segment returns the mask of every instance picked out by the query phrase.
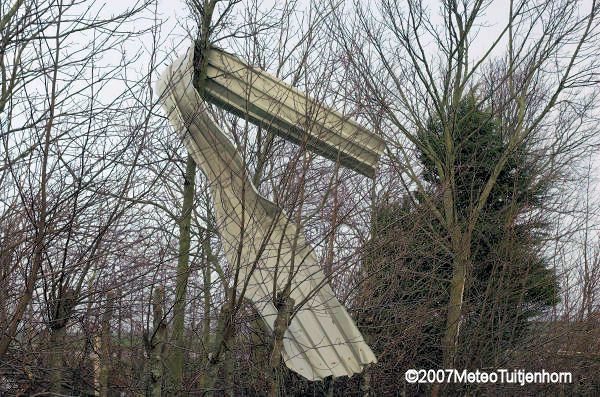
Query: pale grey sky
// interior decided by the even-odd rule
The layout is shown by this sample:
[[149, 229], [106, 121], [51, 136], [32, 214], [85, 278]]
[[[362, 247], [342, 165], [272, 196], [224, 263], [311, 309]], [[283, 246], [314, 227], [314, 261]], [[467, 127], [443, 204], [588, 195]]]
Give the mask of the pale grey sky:
[[[163, 24], [161, 34], [164, 44], [161, 48], [165, 53], [173, 52], [173, 56], [184, 51], [187, 44], [185, 40], [187, 30], [193, 26], [184, 0], [158, 0], [156, 9], [159, 17]], [[490, 2], [481, 21], [475, 38], [470, 47], [471, 55], [471, 62], [475, 62], [489, 47], [498, 36], [507, 22], [508, 16], [508, 0], [496, 0]], [[109, 0], [97, 4], [104, 5], [104, 12], [108, 14], [119, 12], [135, 4], [135, 0]], [[600, 151], [593, 160], [593, 180], [594, 196], [600, 204]], [[423, 2], [432, 12], [432, 20], [435, 24], [437, 18], [441, 23], [441, 17], [436, 11], [440, 6], [440, 2], [436, 0], [432, 0]], [[278, 4], [278, 0], [265, 0], [259, 3], [262, 9], [269, 10]], [[128, 51], [138, 51], [143, 43], [144, 38], [131, 41]], [[582, 0], [580, 5], [583, 12], [587, 11], [591, 8], [592, 0]], [[144, 64], [148, 62], [148, 55], [146, 52], [138, 61], [139, 69], [144, 71]], [[151, 26], [152, 20], [147, 20], [135, 25], [139, 29]], [[500, 54], [507, 46], [501, 41], [497, 47], [496, 54]], [[300, 8], [311, 5], [309, 0], [299, 0]], [[376, 2], [367, 0], [363, 2], [375, 9]], [[103, 60], [108, 63], [112, 61], [109, 57]], [[118, 61], [118, 55], [116, 51], [114, 62]], [[235, 7], [244, 7], [242, 3]], [[153, 17], [149, 13], [147, 17]]]

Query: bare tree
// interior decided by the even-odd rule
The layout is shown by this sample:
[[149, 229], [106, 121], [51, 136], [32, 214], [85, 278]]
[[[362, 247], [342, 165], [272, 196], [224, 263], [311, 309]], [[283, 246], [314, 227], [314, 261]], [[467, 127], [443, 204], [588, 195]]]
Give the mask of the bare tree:
[[[415, 1], [339, 2], [189, 0], [179, 6], [156, 1], [103, 5], [99, 2], [14, 0], [0, 4], [0, 140], [0, 394], [249, 395], [402, 395], [443, 394], [438, 386], [408, 385], [401, 375], [408, 366], [469, 368], [490, 364], [574, 371], [576, 384], [523, 387], [472, 385], [442, 391], [472, 394], [594, 393], [597, 377], [599, 263], [593, 169], [586, 164], [597, 143], [598, 4], [594, 1], [444, 1], [439, 3]], [[282, 80], [315, 100], [359, 121], [385, 139], [388, 148], [373, 182], [344, 167], [343, 158], [332, 161], [315, 154], [309, 141], [288, 142], [267, 122], [253, 120], [251, 108], [231, 113], [211, 104], [204, 109], [229, 138], [241, 158], [243, 187], [235, 202], [251, 215], [239, 221], [239, 244], [231, 248], [218, 208], [223, 198], [176, 130], [170, 127], [153, 84], [161, 73], [194, 42], [195, 90], [211, 103], [204, 86], [218, 77], [208, 74], [208, 55], [215, 46]], [[380, 359], [364, 376], [311, 382], [286, 368], [285, 354], [290, 326], [324, 289], [351, 310]], [[548, 288], [548, 280], [529, 277], [534, 266], [511, 267], [520, 252], [531, 247], [537, 250], [531, 257], [545, 257], [560, 287], [542, 315], [524, 320], [507, 307], [527, 307], [532, 286]], [[461, 154], [471, 137], [480, 133], [491, 122], [501, 136], [498, 156], [487, 155], [485, 145], [467, 161]], [[489, 210], [510, 170], [533, 175], [527, 184], [505, 188], [502, 215], [490, 222]], [[309, 259], [325, 277], [307, 289], [307, 299], [294, 299], [296, 279]], [[251, 205], [254, 189], [272, 204], [271, 224], [258, 234]], [[481, 224], [503, 231], [482, 277], [480, 253], [492, 244], [481, 236]], [[465, 137], [459, 129], [477, 112], [461, 113], [468, 98], [485, 114]], [[311, 103], [297, 129], [317, 135], [318, 109]], [[515, 199], [545, 183], [552, 187], [541, 204]], [[525, 224], [551, 225], [531, 241], [524, 241], [515, 230]], [[490, 160], [483, 179], [464, 181], [478, 160]], [[262, 301], [253, 300], [255, 275], [269, 275]], [[279, 225], [289, 232], [289, 242], [270, 243], [270, 231]], [[529, 161], [513, 168], [513, 160], [525, 150]], [[274, 308], [267, 322], [262, 315], [265, 306]], [[248, 245], [259, 248], [245, 257]], [[298, 356], [315, 352], [299, 349]]]
[[[507, 161], [523, 141], [547, 136], [546, 148], [550, 149], [574, 131], [553, 132], [552, 122], [566, 116], [565, 103], [577, 104], [576, 93], [579, 87], [593, 85], [597, 60], [591, 49], [597, 44], [598, 7], [595, 2], [585, 9], [574, 2], [548, 2], [533, 6], [527, 2], [511, 1], [506, 12], [507, 16], [498, 35], [485, 44], [483, 51], [479, 51], [476, 31], [491, 3], [484, 1], [464, 3], [450, 1], [442, 3], [437, 13], [420, 2], [407, 1], [404, 5], [394, 1], [382, 1], [375, 12], [356, 4], [356, 18], [350, 21], [339, 14], [335, 31], [359, 82], [367, 94], [361, 99], [372, 113], [381, 115], [381, 130], [389, 139], [392, 165], [400, 177], [408, 179], [411, 187], [426, 203], [444, 229], [442, 238], [453, 257], [452, 274], [443, 345], [443, 367], [450, 368], [454, 366], [463, 310], [465, 285], [469, 277], [473, 230]], [[507, 93], [493, 108], [502, 118], [506, 138], [506, 149], [483, 185], [472, 186], [472, 204], [464, 215], [457, 207], [457, 173], [456, 154], [459, 149], [452, 142], [460, 121], [458, 114], [459, 105], [468, 92], [477, 88], [486, 65], [499, 53], [503, 64], [501, 72], [495, 75], [489, 93], [484, 91], [481, 102], [488, 103], [496, 90]], [[435, 165], [443, 187], [439, 202], [429, 193], [421, 178], [413, 157], [415, 147]], [[445, 138], [442, 152], [428, 146], [420, 137], [428, 131], [430, 120], [439, 120]], [[579, 141], [591, 137], [584, 125], [579, 131]], [[553, 161], [559, 153], [555, 150], [548, 153], [548, 161]], [[584, 110], [587, 98], [581, 98]]]

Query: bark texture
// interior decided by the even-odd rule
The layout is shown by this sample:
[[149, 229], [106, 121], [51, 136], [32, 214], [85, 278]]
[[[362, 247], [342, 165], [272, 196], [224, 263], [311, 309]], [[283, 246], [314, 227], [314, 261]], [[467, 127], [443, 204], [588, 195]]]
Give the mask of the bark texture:
[[269, 396], [274, 397], [279, 396], [278, 370], [281, 363], [281, 357], [283, 350], [283, 344], [284, 336], [290, 322], [290, 318], [294, 305], [294, 300], [288, 296], [290, 294], [282, 294], [283, 296], [278, 298], [277, 306], [278, 313], [274, 323], [272, 346], [269, 362], [270, 383], [269, 388]]

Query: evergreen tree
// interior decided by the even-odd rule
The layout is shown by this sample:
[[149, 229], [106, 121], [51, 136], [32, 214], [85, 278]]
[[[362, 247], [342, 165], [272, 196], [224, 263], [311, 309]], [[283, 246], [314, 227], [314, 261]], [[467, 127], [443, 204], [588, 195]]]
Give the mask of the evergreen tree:
[[[548, 182], [540, 178], [529, 144], [525, 141], [513, 154], [500, 174], [483, 210], [473, 234], [470, 276], [466, 289], [459, 362], [467, 367], [478, 368], [497, 364], [509, 347], [515, 346], [525, 335], [528, 321], [556, 302], [557, 280], [541, 251], [546, 224], [536, 221], [542, 210], [541, 206], [551, 187]], [[365, 248], [364, 263], [370, 279], [365, 285], [366, 305], [372, 305], [369, 317], [363, 316], [362, 324], [375, 342], [385, 340], [385, 333], [397, 334], [404, 331], [398, 327], [419, 328], [403, 347], [407, 364], [413, 367], [432, 368], [441, 365], [441, 340], [444, 324], [444, 312], [448, 301], [452, 259], [446, 247], [447, 238], [437, 220], [417, 194], [416, 201], [405, 199], [400, 202], [388, 199], [379, 204], [373, 220], [373, 236]], [[456, 130], [451, 131], [456, 203], [456, 216], [464, 222], [506, 146], [502, 125], [490, 111], [480, 104], [473, 94], [464, 99], [454, 114]], [[419, 133], [422, 146], [440, 156], [446, 156], [446, 143], [441, 120], [432, 119], [426, 131]], [[441, 197], [443, 186], [438, 171], [425, 155], [419, 153], [423, 178], [431, 192], [430, 197]], [[399, 312], [404, 314], [409, 319], [398, 319]]]

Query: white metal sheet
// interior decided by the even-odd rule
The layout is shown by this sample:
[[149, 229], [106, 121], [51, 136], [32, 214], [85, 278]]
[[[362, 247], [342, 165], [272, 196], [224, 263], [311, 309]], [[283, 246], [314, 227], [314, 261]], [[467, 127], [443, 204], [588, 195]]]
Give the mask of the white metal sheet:
[[304, 145], [310, 150], [334, 161], [339, 161], [344, 166], [370, 177], [374, 176], [378, 160], [384, 149], [384, 141], [354, 121], [312, 99], [289, 85], [265, 72], [251, 67], [233, 55], [213, 47], [208, 53], [208, 71], [204, 97], [210, 102], [226, 108], [241, 117], [260, 125], [293, 142]]
[[171, 122], [181, 135], [189, 152], [211, 183], [211, 193], [215, 206], [217, 222], [223, 248], [229, 262], [240, 266], [240, 280], [248, 280], [248, 284], [238, 283], [237, 290], [254, 303], [268, 327], [272, 330], [277, 311], [272, 302], [273, 284], [280, 290], [292, 271], [292, 296], [296, 304], [305, 302], [293, 318], [285, 334], [283, 359], [287, 367], [310, 380], [320, 380], [328, 376], [349, 376], [362, 371], [365, 365], [376, 362], [376, 358], [345, 309], [334, 295], [324, 276], [311, 247], [305, 242], [303, 234], [275, 204], [260, 196], [248, 175], [240, 155], [226, 135], [211, 118], [205, 104], [192, 85], [192, 50], [180, 58], [163, 73], [157, 85], [157, 90]]

